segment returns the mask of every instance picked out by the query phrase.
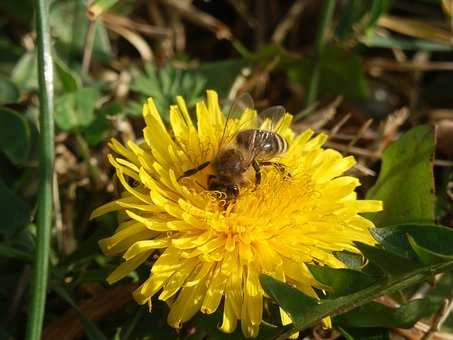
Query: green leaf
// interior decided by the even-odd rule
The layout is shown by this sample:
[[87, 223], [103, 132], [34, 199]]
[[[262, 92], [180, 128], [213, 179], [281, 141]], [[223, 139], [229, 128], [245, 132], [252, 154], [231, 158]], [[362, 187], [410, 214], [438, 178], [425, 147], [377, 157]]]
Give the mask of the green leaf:
[[388, 0], [363, 1], [359, 0], [348, 0], [343, 7], [336, 33], [339, 39], [344, 39], [352, 35], [357, 35], [358, 29], [366, 32], [368, 30], [374, 26], [381, 15], [385, 13], [389, 7], [392, 1]]
[[408, 240], [414, 251], [417, 255], [420, 261], [424, 264], [430, 264], [442, 262], [447, 260], [451, 260], [453, 259], [453, 255], [443, 255], [435, 252], [422, 246], [418, 245], [414, 239], [414, 238], [407, 234]]
[[390, 340], [389, 330], [385, 328], [345, 328], [339, 327], [340, 332], [345, 336], [346, 340]]
[[385, 305], [374, 302], [361, 306], [345, 314], [335, 317], [335, 323], [345, 327], [377, 327], [400, 328], [410, 328], [419, 320], [426, 317], [429, 317], [435, 313], [441, 308], [443, 301], [438, 298], [426, 298], [422, 299], [418, 299], [402, 305], [397, 308], [392, 308]]
[[370, 276], [364, 273], [355, 270], [347, 269], [336, 269], [325, 266], [322, 267], [308, 264], [308, 268], [317, 281], [328, 286], [332, 289], [332, 292], [329, 291], [328, 297], [333, 298], [350, 294], [367, 287], [376, 282], [376, 278]]
[[350, 35], [350, 34], [354, 32], [353, 28], [355, 23], [362, 17], [364, 10], [363, 5], [363, 1], [357, 0], [347, 0], [344, 5], [342, 9], [341, 14], [338, 25], [336, 29], [336, 35], [339, 39], [343, 39]]
[[283, 65], [291, 79], [302, 84], [307, 87], [310, 80], [311, 71], [315, 63], [319, 61], [320, 71], [319, 90], [321, 94], [328, 95], [342, 95], [348, 99], [365, 99], [368, 91], [366, 78], [364, 73], [360, 56], [351, 52], [332, 46], [326, 46], [323, 50], [319, 60], [315, 60], [313, 57], [306, 57], [288, 62]]
[[18, 113], [12, 110], [0, 106], [0, 151], [4, 153], [13, 164], [20, 165], [27, 161], [30, 149], [30, 130], [27, 121]]
[[306, 324], [310, 320], [306, 317], [311, 315], [311, 310], [313, 310], [316, 305], [320, 304], [320, 302], [304, 294], [299, 290], [273, 278], [263, 274], [260, 278], [262, 286], [266, 293], [276, 301], [288, 314], [293, 321], [294, 322], [300, 324]]
[[21, 57], [14, 67], [11, 74], [11, 79], [19, 88], [27, 90], [34, 89], [38, 88], [37, 73], [37, 58], [35, 50], [33, 50], [22, 55]]
[[148, 96], [153, 98], [157, 107], [164, 118], [168, 120], [168, 115], [169, 107], [175, 102], [176, 96], [182, 96], [185, 100], [189, 110], [199, 101], [203, 99], [205, 89], [213, 89], [217, 91], [220, 98], [226, 98], [238, 74], [245, 64], [243, 60], [232, 59], [223, 61], [201, 64], [198, 68], [188, 69], [183, 69], [175, 67], [171, 63], [167, 63], [164, 67], [158, 69], [154, 64], [150, 63], [146, 64], [144, 72], [135, 71], [134, 79], [130, 89], [142, 95], [138, 102], [134, 102], [129, 105], [128, 112], [133, 115], [137, 115], [141, 114], [141, 107]]
[[154, 64], [149, 63], [145, 65], [145, 69], [143, 73], [139, 72], [135, 74], [134, 80], [131, 86], [132, 90], [143, 95], [137, 104], [130, 107], [129, 112], [134, 113], [134, 115], [141, 114], [141, 106], [148, 97], [153, 97], [159, 112], [163, 115], [164, 119], [168, 120], [169, 107], [175, 102], [176, 96], [181, 95], [185, 100], [190, 109], [197, 101], [202, 99], [206, 82], [200, 74], [193, 70], [187, 70], [176, 68], [168, 62], [164, 67], [157, 69]]
[[388, 251], [408, 259], [417, 259], [417, 256], [409, 242], [408, 235], [420, 246], [436, 253], [447, 256], [453, 256], [453, 229], [439, 225], [427, 224], [402, 224], [383, 228], [373, 229], [371, 232], [374, 238], [379, 242], [382, 247]]
[[217, 91], [220, 98], [226, 98], [228, 95], [233, 84], [237, 77], [240, 73], [242, 69], [246, 64], [243, 60], [234, 59], [205, 63], [201, 64], [198, 70], [205, 82], [206, 89], [213, 89]]
[[[241, 331], [238, 326], [232, 334], [227, 334], [222, 332], [218, 328], [222, 321], [223, 312], [222, 314], [220, 310], [217, 310], [216, 312], [210, 315], [199, 313], [194, 317], [193, 321], [196, 327], [197, 331], [194, 335], [193, 340], [202, 340], [208, 338], [214, 340], [224, 340], [243, 339], [244, 337]], [[261, 333], [258, 335], [262, 335]]]
[[[436, 298], [440, 299], [445, 300], [445, 298], [451, 298], [451, 293], [453, 285], [453, 272], [452, 271], [444, 273], [441, 277], [439, 281], [436, 282], [435, 286], [431, 287], [430, 290], [426, 293], [426, 297], [431, 298]], [[452, 333], [453, 331], [453, 316], [451, 313], [447, 318], [442, 324], [441, 331], [444, 331]]]
[[0, 224], [0, 234], [14, 234], [29, 223], [30, 219], [30, 213], [29, 208], [26, 202], [12, 190], [6, 186], [2, 179], [0, 177], [0, 215], [2, 218], [3, 223]]
[[112, 103], [105, 106], [98, 111], [94, 120], [89, 126], [83, 129], [83, 135], [88, 144], [92, 146], [96, 145], [100, 143], [106, 139], [109, 133], [112, 129], [112, 124], [108, 117], [117, 115], [121, 113], [123, 109], [118, 103]]
[[419, 264], [406, 258], [383, 250], [379, 248], [370, 246], [366, 244], [359, 242], [354, 243], [361, 252], [371, 263], [376, 265], [384, 272], [391, 276], [395, 276], [404, 274], [408, 272], [417, 270], [420, 266]]
[[292, 328], [285, 330], [281, 330], [278, 339], [286, 339], [289, 334], [308, 328], [327, 316], [334, 316], [343, 314], [367, 303], [371, 302], [380, 296], [390, 294], [427, 279], [433, 275], [440, 272], [446, 272], [453, 269], [453, 260], [444, 261], [446, 262], [422, 266], [412, 271], [409, 267], [406, 272], [388, 277], [380, 279], [370, 286], [354, 293], [331, 300], [327, 300], [315, 301], [304, 295], [296, 289], [274, 279], [268, 276], [261, 275], [261, 284], [266, 293], [284, 308], [290, 310], [293, 321]]
[[4, 244], [0, 244], [0, 257], [3, 258], [11, 258], [20, 260], [26, 262], [31, 263], [33, 260], [33, 255], [29, 253]]
[[20, 93], [18, 89], [15, 84], [8, 79], [4, 78], [5, 77], [0, 77], [0, 105], [8, 103], [13, 103], [19, 100]]
[[[57, 50], [69, 53], [77, 52], [81, 54], [84, 49], [84, 44], [89, 22], [87, 14], [86, 3], [82, 0], [76, 0], [72, 1], [61, 1], [53, 3], [50, 10], [50, 22], [52, 30], [52, 34], [57, 44]], [[93, 58], [105, 61], [109, 60], [112, 54], [110, 43], [106, 30], [102, 23], [96, 20], [94, 29]]]
[[75, 92], [81, 85], [81, 80], [79, 76], [74, 72], [59, 58], [54, 55], [55, 70], [62, 87], [65, 92]]
[[98, 89], [88, 87], [80, 89], [75, 92], [66, 94], [58, 98], [55, 103], [55, 120], [59, 128], [66, 131], [73, 131], [87, 126], [92, 123], [95, 118], [94, 112], [96, 101], [99, 96]]
[[367, 199], [375, 199], [384, 201], [384, 208], [383, 212], [368, 215], [378, 227], [411, 222], [428, 223], [434, 221], [434, 191], [432, 159], [435, 146], [433, 128], [423, 125], [412, 129], [399, 138], [399, 140], [393, 143], [384, 151], [381, 170], [376, 183], [367, 193]]
[[381, 15], [383, 15], [389, 8], [392, 3], [392, 0], [375, 0], [370, 3], [372, 3], [370, 11], [367, 14], [369, 17], [367, 24], [367, 28], [370, 28], [374, 26], [377, 22]]

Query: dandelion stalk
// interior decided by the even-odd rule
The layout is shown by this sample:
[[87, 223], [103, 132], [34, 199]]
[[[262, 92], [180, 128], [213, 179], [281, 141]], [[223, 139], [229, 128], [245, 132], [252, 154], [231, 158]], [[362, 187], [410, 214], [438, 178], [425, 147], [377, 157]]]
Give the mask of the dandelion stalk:
[[52, 194], [54, 151], [53, 93], [53, 70], [49, 30], [48, 1], [44, 0], [35, 0], [38, 59], [38, 67], [40, 110], [40, 162], [39, 175], [40, 181], [37, 220], [37, 243], [31, 287], [31, 298], [26, 333], [26, 339], [31, 340], [41, 339], [41, 335], [44, 316], [48, 273], [48, 264], [50, 240], [50, 234], [52, 219]]
[[305, 105], [308, 107], [316, 100], [318, 92], [319, 85], [320, 69], [320, 57], [326, 41], [326, 36], [329, 25], [332, 19], [333, 14], [335, 6], [335, 0], [326, 0], [321, 14], [321, 20], [319, 25], [315, 43], [315, 48], [313, 57], [314, 61], [311, 76], [307, 90], [305, 101]]

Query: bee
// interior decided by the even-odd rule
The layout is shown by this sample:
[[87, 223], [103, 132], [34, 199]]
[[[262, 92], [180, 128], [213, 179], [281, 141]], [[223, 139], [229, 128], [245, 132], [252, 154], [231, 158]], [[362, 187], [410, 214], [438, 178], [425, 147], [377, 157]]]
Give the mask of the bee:
[[229, 110], [220, 143], [219, 150], [216, 155], [211, 161], [207, 161], [192, 169], [185, 171], [179, 178], [189, 177], [211, 165], [212, 171], [207, 180], [207, 189], [211, 191], [218, 191], [224, 193], [227, 201], [235, 200], [240, 192], [239, 188], [246, 183], [245, 173], [252, 167], [255, 173], [255, 186], [259, 185], [261, 181], [261, 167], [266, 166], [273, 166], [286, 175], [286, 177], [290, 177], [284, 165], [270, 160], [285, 153], [288, 148], [288, 144], [284, 137], [275, 131], [276, 122], [285, 114], [285, 109], [281, 106], [277, 106], [271, 107], [259, 114], [262, 119], [271, 119], [272, 128], [266, 129], [256, 128], [240, 129], [233, 138], [232, 143], [224, 143], [229, 119], [237, 113], [241, 113], [246, 109], [253, 109], [253, 102], [249, 94], [244, 94], [238, 98]]

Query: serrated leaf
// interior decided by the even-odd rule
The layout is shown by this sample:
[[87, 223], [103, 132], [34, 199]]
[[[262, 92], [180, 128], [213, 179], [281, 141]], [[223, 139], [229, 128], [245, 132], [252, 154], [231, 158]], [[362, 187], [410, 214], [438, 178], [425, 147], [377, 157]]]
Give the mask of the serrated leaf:
[[376, 265], [384, 272], [391, 276], [395, 276], [404, 274], [411, 271], [414, 271], [420, 268], [419, 264], [404, 257], [391, 253], [379, 248], [375, 247], [359, 242], [354, 243], [361, 252], [371, 263]]
[[329, 291], [328, 297], [333, 298], [350, 294], [365, 288], [376, 282], [376, 278], [370, 276], [364, 273], [355, 270], [347, 269], [336, 269], [325, 266], [323, 267], [308, 264], [308, 268], [317, 281], [328, 286], [332, 289], [332, 292]]
[[244, 61], [235, 59], [221, 61], [201, 64], [198, 68], [188, 69], [181, 69], [174, 66], [170, 63], [161, 68], [157, 68], [154, 64], [150, 63], [146, 64], [144, 72], [136, 72], [131, 88], [134, 91], [142, 95], [138, 103], [129, 103], [128, 112], [135, 116], [141, 112], [141, 106], [147, 97], [153, 97], [157, 107], [164, 119], [168, 119], [168, 112], [169, 106], [175, 102], [176, 96], [182, 96], [185, 100], [189, 110], [199, 101], [203, 99], [205, 89], [215, 89], [218, 93], [220, 98], [226, 98], [234, 81], [245, 63]]
[[399, 140], [393, 143], [384, 151], [381, 170], [376, 183], [368, 192], [366, 198], [384, 201], [384, 211], [374, 214], [366, 214], [379, 227], [411, 222], [426, 223], [432, 223], [434, 219], [434, 195], [432, 161], [433, 153], [435, 148], [433, 128], [423, 125], [412, 129], [401, 136]]
[[30, 130], [27, 121], [18, 113], [12, 110], [0, 106], [0, 151], [4, 153], [12, 163], [19, 165], [23, 164], [28, 158], [30, 147]]
[[374, 302], [361, 306], [349, 312], [335, 318], [335, 323], [345, 327], [377, 327], [400, 328], [410, 328], [420, 319], [431, 316], [441, 308], [443, 301], [437, 298], [425, 298], [411, 301], [396, 308], [392, 308], [385, 305]]
[[92, 123], [95, 117], [94, 114], [95, 105], [99, 95], [97, 89], [93, 88], [83, 88], [76, 91], [64, 95], [58, 98], [55, 103], [55, 120], [59, 128], [65, 131], [70, 131], [79, 129], [87, 126]]

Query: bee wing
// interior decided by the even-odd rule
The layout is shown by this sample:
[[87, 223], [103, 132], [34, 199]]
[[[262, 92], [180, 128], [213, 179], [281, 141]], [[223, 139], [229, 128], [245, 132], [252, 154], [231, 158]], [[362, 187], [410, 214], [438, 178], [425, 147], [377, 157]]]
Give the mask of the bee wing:
[[244, 92], [246, 93], [243, 93], [232, 101], [231, 100], [227, 100], [224, 104], [223, 109], [224, 112], [228, 112], [226, 119], [233, 118], [239, 118], [246, 109], [252, 109], [254, 108], [254, 104], [253, 100], [251, 96], [248, 92]]
[[246, 109], [253, 110], [254, 108], [254, 104], [253, 100], [251, 96], [247, 91], [239, 96], [232, 102], [231, 101], [227, 102], [224, 106], [223, 112], [228, 112], [225, 119], [225, 123], [224, 127], [219, 143], [219, 151], [222, 146], [229, 143], [235, 136], [227, 131], [232, 127], [228, 125], [232, 119], [239, 119], [242, 115]]
[[284, 107], [280, 105], [276, 106], [272, 106], [259, 113], [259, 119], [261, 123], [259, 128], [263, 130], [267, 130], [275, 132], [279, 132], [283, 125], [284, 118], [286, 111]]

